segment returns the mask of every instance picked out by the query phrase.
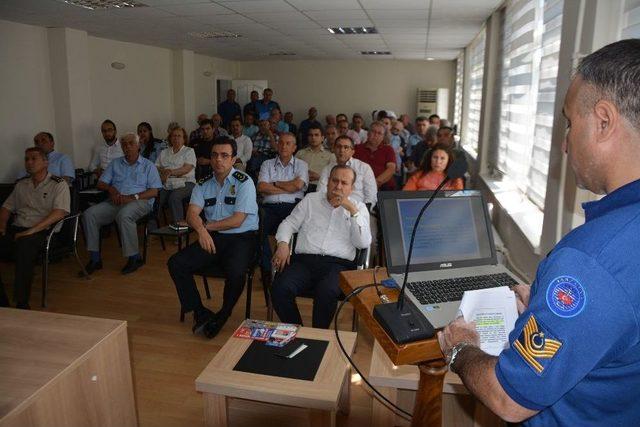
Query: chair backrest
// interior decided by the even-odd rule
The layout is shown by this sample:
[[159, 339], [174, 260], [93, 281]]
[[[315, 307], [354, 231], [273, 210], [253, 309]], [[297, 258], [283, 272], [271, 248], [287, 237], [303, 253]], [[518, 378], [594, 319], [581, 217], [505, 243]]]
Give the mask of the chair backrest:
[[[68, 220], [63, 222], [60, 230], [53, 235], [51, 247], [57, 250], [61, 249], [65, 250], [73, 247], [77, 236], [77, 220]], [[76, 185], [72, 185], [69, 189], [70, 193], [70, 215], [74, 215], [79, 213], [79, 189]]]

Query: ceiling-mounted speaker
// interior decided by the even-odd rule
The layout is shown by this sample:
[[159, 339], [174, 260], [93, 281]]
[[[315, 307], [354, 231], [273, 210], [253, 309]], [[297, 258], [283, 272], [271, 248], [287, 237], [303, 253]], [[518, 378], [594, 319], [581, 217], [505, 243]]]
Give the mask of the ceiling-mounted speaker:
[[111, 65], [111, 67], [117, 70], [123, 70], [126, 66], [124, 63], [120, 62], [112, 62]]

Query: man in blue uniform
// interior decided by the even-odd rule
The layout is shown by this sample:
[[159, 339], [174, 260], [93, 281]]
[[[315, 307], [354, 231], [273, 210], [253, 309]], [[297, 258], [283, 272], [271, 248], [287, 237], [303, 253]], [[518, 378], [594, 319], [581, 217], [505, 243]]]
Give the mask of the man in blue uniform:
[[91, 258], [86, 268], [89, 274], [102, 268], [102, 261], [100, 253], [100, 228], [115, 221], [117, 225], [122, 243], [123, 256], [129, 258], [126, 264], [121, 270], [123, 274], [130, 274], [144, 264], [140, 255], [136, 221], [152, 211], [154, 200], [162, 186], [159, 174], [155, 165], [140, 154], [139, 136], [130, 132], [121, 137], [121, 144], [124, 155], [111, 161], [100, 177], [97, 186], [98, 190], [107, 191], [109, 195], [109, 199], [93, 206], [86, 210], [83, 215], [83, 223], [87, 247]]
[[566, 96], [564, 107], [568, 130], [563, 146], [579, 186], [598, 194], [607, 194], [601, 200], [584, 204], [586, 222], [563, 238], [540, 265], [531, 288], [520, 286], [518, 290], [521, 314], [509, 338], [510, 346], [497, 357], [489, 356], [478, 348], [478, 337], [473, 324], [460, 319], [447, 326], [439, 336], [443, 353], [450, 356], [450, 368], [460, 375], [467, 388], [495, 413], [506, 420], [534, 426], [569, 425], [640, 425], [640, 298], [640, 271], [638, 238], [640, 231], [640, 39], [612, 43], [582, 59]]
[[[198, 241], [192, 244], [171, 257], [168, 262], [169, 272], [175, 284], [183, 312], [194, 312], [194, 333], [201, 333], [208, 338], [214, 337], [220, 330], [230, 315], [243, 290], [247, 268], [255, 256], [258, 225], [258, 209], [254, 184], [248, 175], [233, 168], [237, 154], [237, 147], [234, 139], [227, 137], [217, 137], [211, 148], [211, 164], [213, 172], [212, 176], [199, 181], [193, 190], [187, 215], [188, 224], [198, 233]], [[214, 313], [203, 306], [193, 277], [194, 273], [211, 263], [219, 264], [226, 273], [222, 307], [218, 313]], [[205, 222], [200, 216], [204, 209]]]

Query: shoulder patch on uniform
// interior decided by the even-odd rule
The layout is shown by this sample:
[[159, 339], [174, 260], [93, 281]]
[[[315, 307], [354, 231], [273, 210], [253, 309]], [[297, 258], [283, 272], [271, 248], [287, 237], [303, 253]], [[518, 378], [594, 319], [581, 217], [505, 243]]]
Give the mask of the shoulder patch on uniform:
[[202, 185], [207, 181], [211, 179], [211, 178], [215, 175], [211, 174], [199, 179], [198, 181], [198, 185]]
[[51, 175], [51, 179], [58, 183], [62, 182], [63, 181], [65, 180], [61, 177], [53, 175]]
[[576, 316], [582, 312], [586, 304], [586, 293], [583, 287], [578, 280], [570, 276], [558, 276], [549, 283], [546, 294], [546, 301], [549, 308], [555, 315], [564, 318], [570, 318]]
[[538, 376], [542, 375], [563, 344], [561, 341], [554, 337], [552, 333], [545, 326], [538, 322], [532, 314], [527, 321], [517, 339], [511, 345], [514, 350], [522, 357], [525, 362]]
[[247, 175], [240, 171], [235, 171], [232, 175], [234, 178], [241, 182], [245, 182], [249, 178]]

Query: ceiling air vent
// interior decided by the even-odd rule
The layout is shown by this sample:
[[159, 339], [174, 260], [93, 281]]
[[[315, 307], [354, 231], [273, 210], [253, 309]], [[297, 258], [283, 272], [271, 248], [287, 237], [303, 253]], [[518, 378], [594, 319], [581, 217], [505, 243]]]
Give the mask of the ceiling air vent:
[[203, 32], [189, 32], [188, 35], [195, 38], [206, 39], [215, 39], [234, 38], [238, 38], [243, 37], [239, 34], [227, 31], [205, 31]]

